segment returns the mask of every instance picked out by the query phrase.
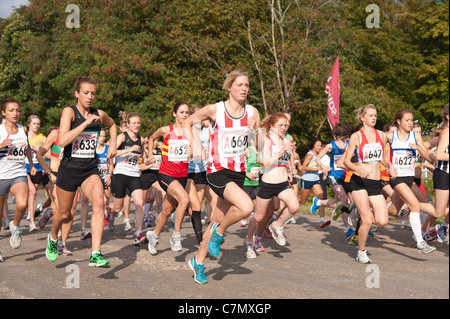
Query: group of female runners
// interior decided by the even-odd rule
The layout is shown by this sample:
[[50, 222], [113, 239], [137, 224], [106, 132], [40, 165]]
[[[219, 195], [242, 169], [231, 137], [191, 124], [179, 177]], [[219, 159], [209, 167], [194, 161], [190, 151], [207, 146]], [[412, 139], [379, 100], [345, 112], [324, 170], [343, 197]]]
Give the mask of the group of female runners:
[[[318, 208], [321, 216], [320, 227], [325, 227], [331, 222], [324, 217], [324, 207], [334, 207], [333, 219], [342, 214], [347, 238], [357, 236], [358, 249], [356, 260], [362, 263], [370, 262], [364, 246], [373, 223], [382, 228], [388, 224], [388, 214], [396, 214], [405, 203], [410, 209], [409, 218], [418, 250], [429, 253], [434, 249], [424, 241], [422, 231], [431, 227], [436, 219], [447, 214], [446, 220], [437, 226], [440, 233], [445, 235], [448, 222], [448, 103], [444, 109], [444, 127], [434, 142], [424, 143], [420, 134], [413, 131], [412, 110], [401, 110], [393, 117], [398, 130], [390, 134], [375, 129], [377, 114], [374, 104], [358, 109], [357, 118], [362, 124], [356, 132], [346, 122], [333, 127], [334, 141], [322, 148], [319, 138], [312, 141], [311, 148], [302, 164], [295, 150], [295, 141], [288, 131], [291, 119], [289, 114], [278, 112], [261, 119], [257, 109], [246, 102], [250, 86], [248, 74], [240, 69], [227, 74], [223, 87], [228, 99], [202, 107], [189, 108], [186, 102], [176, 103], [173, 109], [174, 122], [145, 137], [140, 136], [141, 118], [138, 113], [122, 113], [126, 130], [118, 135], [115, 121], [103, 111], [93, 108], [97, 85], [92, 79], [84, 77], [77, 78], [74, 91], [76, 104], [63, 109], [59, 127], [53, 127], [39, 145], [32, 145], [38, 135], [29, 135], [26, 129], [17, 123], [20, 115], [20, 103], [8, 98], [1, 103], [1, 110], [5, 123], [0, 126], [0, 208], [3, 209], [6, 196], [9, 191], [16, 199], [14, 219], [10, 224], [12, 248], [20, 248], [21, 238], [20, 223], [29, 203], [29, 177], [34, 187], [36, 173], [45, 177], [51, 202], [41, 218], [40, 229], [52, 218], [52, 229], [47, 238], [46, 257], [54, 262], [58, 255], [58, 235], [62, 244], [59, 248], [60, 253], [71, 253], [64, 244], [72, 224], [79, 193], [87, 199], [92, 207], [91, 227], [92, 249], [88, 266], [111, 267], [100, 251], [104, 225], [114, 231], [114, 218], [123, 208], [128, 198], [132, 198], [135, 209], [136, 231], [135, 245], [147, 244], [151, 254], [157, 254], [157, 245], [164, 226], [172, 215], [173, 230], [170, 242], [173, 251], [182, 251], [181, 226], [186, 215], [190, 215], [198, 246], [197, 254], [188, 262], [196, 283], [207, 283], [204, 262], [208, 254], [218, 257], [228, 227], [247, 219], [248, 227], [245, 242], [247, 258], [255, 258], [258, 252], [263, 251], [262, 238], [265, 229], [279, 245], [287, 244], [283, 229], [312, 191], [315, 195], [311, 209], [314, 214]], [[436, 194], [434, 205], [417, 198], [412, 189], [416, 171], [414, 166], [419, 156], [429, 162], [435, 164], [433, 178]], [[143, 234], [146, 217], [145, 203], [152, 186], [163, 201], [154, 229]], [[384, 197], [382, 178], [383, 167], [393, 191]], [[208, 226], [202, 230], [201, 210], [203, 199], [208, 210]], [[334, 199], [326, 199], [326, 181], [336, 195]], [[349, 215], [357, 211], [360, 221], [351, 225]], [[109, 128], [110, 139], [106, 144], [103, 125]], [[430, 216], [421, 225], [421, 211]], [[438, 146], [434, 155], [428, 151], [434, 144]], [[301, 187], [301, 197], [297, 197], [298, 183]], [[24, 165], [28, 158], [29, 176]], [[162, 138], [161, 150], [156, 146]]]

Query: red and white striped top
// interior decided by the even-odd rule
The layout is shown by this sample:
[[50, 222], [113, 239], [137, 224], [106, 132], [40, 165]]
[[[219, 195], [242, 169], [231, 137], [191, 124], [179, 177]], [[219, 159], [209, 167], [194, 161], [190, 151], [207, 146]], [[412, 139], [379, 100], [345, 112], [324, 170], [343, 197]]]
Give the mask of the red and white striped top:
[[246, 150], [248, 139], [248, 119], [253, 116], [253, 106], [245, 104], [245, 110], [243, 115], [239, 118], [234, 118], [229, 115], [225, 107], [225, 103], [222, 101], [217, 103], [216, 120], [214, 125], [210, 126], [210, 136], [208, 162], [207, 173], [213, 173], [221, 170], [225, 168], [237, 172], [246, 172]]

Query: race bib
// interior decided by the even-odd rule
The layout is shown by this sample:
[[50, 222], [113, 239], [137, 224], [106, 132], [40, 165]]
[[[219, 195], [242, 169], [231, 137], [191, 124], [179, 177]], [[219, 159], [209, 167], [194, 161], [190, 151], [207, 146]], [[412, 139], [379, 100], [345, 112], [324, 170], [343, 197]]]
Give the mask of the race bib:
[[240, 127], [238, 128], [224, 128], [222, 137], [223, 141], [223, 153], [224, 157], [234, 157], [244, 155], [246, 150], [248, 138], [247, 134], [248, 128], [246, 127]]
[[162, 156], [160, 155], [153, 155], [154, 160], [153, 165], [156, 165], [156, 167], [154, 166], [151, 167], [151, 169], [158, 170], [161, 164], [162, 160]]
[[84, 131], [72, 142], [72, 150], [71, 157], [80, 158], [95, 158], [97, 140], [99, 133], [98, 131]]
[[336, 171], [343, 170], [343, 169], [338, 167], [338, 163], [341, 158], [344, 155], [340, 154], [338, 155], [334, 155], [334, 160], [333, 162], [334, 166], [334, 170]]
[[259, 181], [259, 177], [260, 167], [252, 167], [250, 170], [251, 173], [256, 175], [256, 177], [250, 181], [252, 182], [250, 183], [255, 183]]
[[18, 143], [9, 146], [7, 155], [6, 160], [12, 162], [25, 162], [27, 146], [29, 146], [25, 143], [17, 142]]
[[[287, 151], [288, 152], [284, 152], [281, 157], [278, 158], [277, 163], [278, 166], [286, 166], [289, 164], [291, 153]], [[273, 145], [273, 153], [275, 154], [282, 150], [282, 147]]]
[[189, 141], [185, 139], [179, 140], [172, 139], [168, 141], [168, 160], [172, 162], [187, 162], [189, 158], [188, 150], [189, 146]]
[[363, 150], [363, 155], [362, 162], [365, 163], [369, 164], [374, 163], [381, 161], [383, 153], [382, 145], [378, 143], [372, 143], [364, 145]]
[[414, 162], [415, 158], [413, 152], [414, 151], [406, 150], [397, 150], [393, 152], [392, 163], [396, 168], [398, 172], [403, 171], [415, 170], [414, 169]]
[[139, 173], [139, 164], [140, 154], [132, 153], [128, 153], [130, 154], [127, 154], [126, 158], [122, 165], [124, 165], [122, 167], [127, 170], [134, 173]]
[[101, 179], [104, 179], [106, 176], [108, 172], [108, 164], [106, 163], [102, 163], [98, 164], [98, 167], [100, 174]]

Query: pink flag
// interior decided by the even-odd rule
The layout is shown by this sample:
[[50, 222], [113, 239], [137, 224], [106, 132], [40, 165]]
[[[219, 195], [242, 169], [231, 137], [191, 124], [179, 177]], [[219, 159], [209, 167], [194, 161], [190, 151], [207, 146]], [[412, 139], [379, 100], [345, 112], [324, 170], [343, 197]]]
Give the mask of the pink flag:
[[339, 121], [339, 102], [340, 96], [339, 73], [339, 55], [336, 60], [332, 69], [326, 85], [325, 91], [328, 95], [327, 108], [327, 115], [328, 121], [332, 129]]

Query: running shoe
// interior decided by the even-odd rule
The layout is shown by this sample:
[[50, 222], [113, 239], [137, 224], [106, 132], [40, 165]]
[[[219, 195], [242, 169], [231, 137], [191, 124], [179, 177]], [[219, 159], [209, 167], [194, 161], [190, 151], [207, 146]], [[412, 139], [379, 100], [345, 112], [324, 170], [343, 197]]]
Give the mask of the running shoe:
[[87, 231], [89, 230], [83, 229], [82, 229], [80, 233], [80, 238], [81, 240], [85, 240], [91, 238], [92, 236], [91, 232]]
[[141, 232], [139, 232], [136, 236], [134, 242], [134, 246], [140, 246], [148, 243], [148, 240], [145, 235]]
[[337, 221], [338, 217], [343, 213], [341, 209], [344, 205], [342, 202], [338, 202], [335, 209], [333, 210], [332, 215], [332, 219], [335, 221]]
[[58, 255], [68, 256], [69, 255], [73, 255], [73, 253], [69, 250], [67, 248], [62, 242], [58, 242]]
[[47, 237], [48, 245], [47, 243], [46, 254], [47, 259], [53, 262], [56, 261], [58, 254], [58, 241], [52, 241], [50, 236], [51, 236], [50, 232]]
[[110, 231], [114, 231], [114, 222], [115, 218], [111, 213], [109, 217], [108, 226]]
[[4, 260], [1, 254], [1, 251], [0, 253], [0, 262], [4, 262]]
[[318, 202], [319, 200], [319, 198], [315, 197], [313, 199], [313, 203], [310, 209], [310, 212], [313, 214], [315, 214], [316, 211], [320, 206]]
[[412, 229], [411, 227], [406, 220], [404, 220], [402, 221], [402, 225], [401, 227], [406, 230], [410, 230]]
[[357, 236], [355, 232], [354, 234], [349, 237], [348, 243], [351, 245], [357, 245], [358, 241], [358, 234]]
[[35, 214], [34, 217], [37, 218], [43, 211], [43, 202], [40, 202], [37, 206], [35, 210]]
[[194, 278], [195, 282], [201, 284], [205, 284], [207, 283], [207, 279], [204, 272], [205, 268], [203, 264], [198, 264], [196, 261], [196, 257], [193, 257], [188, 263], [188, 264], [190, 268], [194, 273]]
[[170, 217], [171, 226], [172, 230], [174, 230], [174, 226], [175, 212], [173, 212]]
[[272, 234], [272, 235], [275, 240], [280, 246], [284, 246], [286, 245], [286, 241], [285, 237], [283, 233], [283, 227], [278, 227], [274, 224], [276, 223], [274, 222], [269, 225], [269, 229]]
[[4, 229], [5, 230], [9, 229], [9, 220], [2, 220], [2, 224]]
[[446, 224], [444, 223], [440, 223], [435, 226], [435, 229], [437, 233], [437, 241], [441, 243], [446, 243], [448, 242], [447, 229], [448, 228]]
[[108, 225], [109, 221], [109, 215], [106, 209], [105, 208], [104, 215], [104, 226], [106, 227]]
[[157, 252], [156, 246], [158, 242], [159, 237], [156, 237], [154, 233], [154, 231], [147, 231], [146, 233], [146, 237], [148, 241], [148, 249], [152, 255], [155, 255]]
[[264, 232], [263, 233], [263, 237], [266, 238], [273, 238], [272, 234], [268, 228], [265, 228]]
[[170, 240], [171, 249], [174, 251], [182, 251], [182, 247], [181, 242], [182, 239], [180, 234], [172, 234], [172, 236]]
[[124, 222], [124, 226], [125, 224], [124, 229], [126, 231], [128, 231], [132, 229], [132, 227], [129, 219], [125, 219]]
[[349, 228], [346, 232], [346, 238], [348, 239], [355, 234], [355, 230], [351, 228]]
[[52, 216], [52, 209], [51, 207], [47, 207], [44, 211], [43, 214], [39, 220], [39, 228], [42, 229], [44, 228]]
[[362, 250], [364, 251], [358, 251], [356, 258], [356, 262], [357, 261], [362, 264], [366, 264], [371, 263], [371, 260], [368, 258], [366, 250]]
[[106, 260], [103, 256], [100, 251], [96, 251], [95, 253], [91, 255], [89, 262], [89, 266], [91, 267], [104, 268], [110, 268], [110, 262]]
[[242, 219], [241, 221], [240, 219], [240, 223], [242, 227], [245, 227], [247, 224], [247, 220], [246, 219]]
[[148, 218], [144, 220], [144, 223], [145, 227], [152, 227], [152, 225], [150, 219], [149, 220]]
[[428, 241], [432, 241], [436, 239], [438, 235], [436, 229], [434, 228], [430, 228], [424, 237], [425, 240]]
[[287, 224], [292, 223], [290, 224], [295, 224], [296, 222], [295, 218], [293, 217], [289, 218], [285, 223]]
[[214, 257], [218, 256], [220, 251], [220, 247], [222, 243], [223, 235], [219, 235], [216, 230], [217, 228], [220, 224], [218, 223], [214, 223], [211, 228], [211, 235], [207, 245], [209, 253]]
[[255, 250], [258, 252], [265, 252], [265, 249], [262, 244], [262, 239], [260, 238], [255, 237], [254, 242], [255, 246]]
[[21, 234], [22, 234], [20, 227], [20, 225], [16, 227], [13, 226], [13, 221], [11, 221], [9, 225], [10, 230], [11, 232], [10, 243], [11, 247], [16, 249], [20, 247], [22, 242], [22, 238]]
[[37, 231], [38, 229], [36, 226], [35, 222], [34, 221], [30, 221], [29, 227], [29, 231], [31, 232], [33, 231]]
[[420, 242], [422, 243], [417, 244], [417, 251], [420, 253], [430, 253], [437, 249], [436, 248], [436, 247], [428, 245], [425, 241]]
[[330, 220], [322, 220], [320, 224], [320, 228], [323, 228], [329, 225], [331, 222]]
[[253, 259], [257, 257], [256, 250], [255, 252], [255, 247], [254, 243], [250, 242], [248, 242], [245, 240], [244, 239], [244, 244], [246, 248], [246, 257], [250, 259]]

